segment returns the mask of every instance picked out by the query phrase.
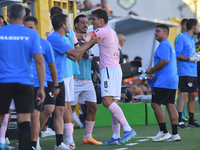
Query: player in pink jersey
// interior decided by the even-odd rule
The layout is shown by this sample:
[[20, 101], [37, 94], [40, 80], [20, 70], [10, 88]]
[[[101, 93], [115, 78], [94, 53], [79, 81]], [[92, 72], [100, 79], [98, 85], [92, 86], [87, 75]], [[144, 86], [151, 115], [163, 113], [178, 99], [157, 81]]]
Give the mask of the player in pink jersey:
[[[116, 32], [110, 28], [107, 24], [108, 20], [108, 15], [106, 10], [100, 9], [98, 9], [92, 12], [92, 16], [91, 23], [93, 24], [93, 28], [96, 35], [98, 37], [102, 36], [102, 41], [98, 44], [99, 46], [100, 59], [101, 87], [101, 94], [103, 105], [108, 108], [111, 112], [113, 133], [112, 138], [108, 141], [102, 144], [103, 145], [119, 145], [128, 141], [128, 140], [136, 135], [136, 133], [129, 125], [121, 109], [117, 104], [117, 101], [120, 100], [121, 92], [122, 73], [121, 68], [119, 64], [119, 56], [118, 41]], [[123, 127], [124, 131], [124, 135], [122, 140], [120, 140], [120, 123]]]

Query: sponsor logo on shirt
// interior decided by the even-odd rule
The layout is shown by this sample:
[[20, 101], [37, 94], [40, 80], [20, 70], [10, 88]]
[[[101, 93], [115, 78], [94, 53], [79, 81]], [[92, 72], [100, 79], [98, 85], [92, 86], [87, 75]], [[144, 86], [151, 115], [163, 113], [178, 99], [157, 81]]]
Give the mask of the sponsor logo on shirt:
[[21, 36], [0, 36], [0, 40], [23, 40], [28, 41], [29, 39], [29, 37]]
[[194, 85], [192, 83], [188, 83], [188, 86], [191, 87]]

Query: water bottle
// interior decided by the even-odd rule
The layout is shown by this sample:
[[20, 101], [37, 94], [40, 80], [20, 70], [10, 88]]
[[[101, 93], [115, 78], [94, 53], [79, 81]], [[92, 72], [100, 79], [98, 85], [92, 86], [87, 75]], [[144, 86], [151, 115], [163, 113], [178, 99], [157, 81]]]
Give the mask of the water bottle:
[[145, 73], [147, 69], [148, 68], [140, 67], [138, 69], [139, 74], [140, 73], [142, 74], [139, 75], [139, 79], [142, 80], [148, 80], [149, 79], [150, 80], [154, 78], [154, 74], [147, 74]]

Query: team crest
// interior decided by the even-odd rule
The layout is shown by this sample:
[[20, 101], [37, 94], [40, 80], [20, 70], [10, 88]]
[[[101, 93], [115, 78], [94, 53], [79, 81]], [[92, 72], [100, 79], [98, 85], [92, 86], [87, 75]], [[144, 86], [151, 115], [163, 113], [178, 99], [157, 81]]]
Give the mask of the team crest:
[[188, 86], [191, 87], [194, 85], [192, 83], [188, 83]]
[[129, 9], [136, 4], [136, 0], [118, 0], [118, 4], [124, 9]]

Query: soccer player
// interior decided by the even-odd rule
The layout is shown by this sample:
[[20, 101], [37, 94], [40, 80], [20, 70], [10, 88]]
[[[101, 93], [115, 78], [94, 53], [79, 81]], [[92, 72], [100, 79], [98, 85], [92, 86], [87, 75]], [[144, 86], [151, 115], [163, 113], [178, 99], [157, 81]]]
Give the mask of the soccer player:
[[8, 113], [9, 108], [12, 97], [14, 99], [17, 113], [18, 122], [18, 126], [20, 131], [19, 136], [19, 150], [24, 150], [28, 149], [31, 134], [30, 133], [30, 128], [31, 114], [33, 111], [34, 102], [33, 98], [34, 92], [33, 86], [34, 82], [31, 63], [32, 61], [32, 57], [34, 58], [36, 65], [39, 82], [39, 87], [37, 93], [36, 99], [39, 100], [38, 105], [39, 105], [45, 100], [44, 86], [45, 66], [40, 45], [40, 40], [37, 32], [29, 29], [23, 26], [23, 21], [25, 17], [25, 9], [22, 5], [18, 4], [14, 4], [10, 6], [9, 13], [10, 24], [0, 28], [0, 43], [1, 47], [0, 54], [0, 62], [1, 66], [0, 73], [0, 110], [0, 124], [1, 126], [4, 116], [4, 114]]
[[[53, 50], [49, 42], [44, 39], [40, 37], [40, 40], [42, 51], [43, 56], [44, 60], [49, 64], [45, 67], [48, 69], [48, 66], [53, 80], [54, 86], [58, 86], [57, 75], [57, 73], [55, 63]], [[37, 140], [39, 136], [40, 126], [40, 112], [42, 111], [43, 105], [44, 104], [42, 104], [38, 106], [36, 100], [34, 100], [34, 112], [32, 113], [31, 120], [31, 143], [30, 145], [33, 150], [36, 149]], [[37, 19], [33, 16], [28, 16], [24, 21], [24, 25], [27, 27], [36, 31], [38, 31], [38, 23]], [[37, 96], [35, 95], [39, 85], [38, 80], [35, 64], [35, 61], [33, 61], [32, 64], [33, 68], [34, 80], [34, 97]], [[59, 89], [53, 88], [52, 91], [52, 93], [54, 96], [56, 98], [59, 92]], [[45, 79], [44, 86], [47, 87], [47, 82], [45, 77]]]
[[[77, 76], [74, 82], [74, 101], [71, 101], [71, 104], [73, 112], [74, 112], [76, 104], [79, 102], [80, 104], [84, 104], [85, 103], [88, 109], [88, 110], [85, 123], [85, 134], [83, 138], [83, 143], [86, 144], [100, 145], [103, 143], [97, 141], [92, 138], [92, 132], [95, 121], [97, 108], [96, 101], [96, 94], [94, 88], [93, 83], [91, 79], [91, 60], [89, 60], [93, 57], [89, 55], [93, 54], [92, 49], [88, 49], [84, 54], [79, 64], [80, 73], [81, 74]], [[74, 25], [76, 29], [76, 33], [84, 34], [87, 33], [88, 25], [88, 20], [85, 15], [80, 15], [76, 17], [74, 21]], [[82, 43], [79, 45], [82, 45], [86, 42], [80, 41], [78, 42]]]
[[[53, 123], [54, 121], [54, 126], [56, 134], [56, 141], [57, 145], [55, 147], [56, 150], [63, 149], [70, 149], [63, 142], [63, 126], [64, 124], [63, 119], [65, 107], [65, 95], [63, 79], [64, 73], [66, 66], [66, 60], [67, 54], [73, 61], [77, 61], [88, 48], [94, 44], [101, 42], [101, 36], [100, 38], [96, 38], [94, 37], [88, 42], [84, 45], [83, 46], [76, 49], [75, 50], [68, 45], [63, 37], [65, 34], [69, 32], [69, 22], [67, 17], [68, 16], [63, 14], [59, 14], [52, 17], [52, 24], [55, 32], [48, 36], [47, 40], [50, 42], [53, 48], [55, 57], [55, 61], [58, 75], [58, 80], [60, 88], [60, 92], [56, 99], [56, 107], [55, 109]], [[52, 87], [52, 80], [50, 76], [48, 76], [48, 88]], [[47, 97], [50, 98], [52, 97]]]
[[179, 115], [179, 125], [180, 127], [185, 126], [183, 121], [181, 121], [184, 104], [188, 97], [188, 104], [189, 120], [188, 127], [200, 127], [198, 123], [194, 121], [194, 112], [195, 100], [197, 88], [197, 63], [195, 62], [199, 61], [200, 57], [196, 55], [196, 51], [195, 42], [193, 36], [193, 35], [197, 35], [197, 34], [199, 30], [199, 25], [198, 20], [194, 19], [189, 19], [187, 22], [187, 31], [184, 32], [182, 36], [179, 37], [175, 47], [178, 66], [179, 83], [180, 91], [180, 98], [178, 102], [177, 108]]
[[[167, 40], [169, 33], [169, 28], [165, 25], [161, 24], [156, 26], [155, 35], [156, 39], [160, 44], [157, 48], [154, 55], [154, 66], [152, 69], [151, 67], [145, 72], [148, 74], [155, 74], [155, 79], [156, 81], [153, 89], [151, 106], [154, 110], [155, 115], [160, 128], [159, 132], [156, 136], [152, 138], [152, 141], [161, 141], [165, 140], [170, 141], [180, 141], [181, 139], [178, 133], [178, 114], [174, 104], [175, 100], [176, 89], [178, 88], [178, 80], [176, 62], [176, 56], [174, 48], [168, 39]], [[167, 130], [165, 120], [165, 115], [161, 107], [161, 104], [166, 105], [169, 115], [171, 123], [172, 129], [172, 134], [171, 136]]]
[[[100, 9], [98, 9], [92, 12], [91, 24], [92, 23], [93, 24], [93, 28], [96, 35], [98, 37], [102, 36], [103, 37], [102, 41], [98, 44], [99, 46], [100, 56], [100, 60], [101, 88], [101, 94], [103, 105], [109, 109], [111, 111], [112, 121], [113, 136], [112, 137], [108, 142], [102, 144], [105, 145], [119, 145], [119, 144], [127, 142], [128, 140], [136, 135], [136, 133], [129, 125], [120, 107], [117, 105], [117, 101], [120, 100], [121, 92], [122, 72], [119, 63], [118, 39], [116, 32], [110, 28], [107, 24], [108, 20], [108, 15], [106, 10]], [[124, 131], [124, 135], [122, 140], [120, 140], [120, 123], [123, 127]]]

